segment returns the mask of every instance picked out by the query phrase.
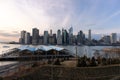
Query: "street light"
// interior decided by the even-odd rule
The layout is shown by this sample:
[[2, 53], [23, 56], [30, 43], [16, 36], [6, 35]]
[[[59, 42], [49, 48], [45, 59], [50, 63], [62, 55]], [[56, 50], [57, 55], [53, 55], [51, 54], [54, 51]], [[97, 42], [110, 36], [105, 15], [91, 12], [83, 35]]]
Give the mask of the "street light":
[[77, 50], [77, 46], [75, 47], [76, 53], [76, 67], [78, 63], [78, 57]]

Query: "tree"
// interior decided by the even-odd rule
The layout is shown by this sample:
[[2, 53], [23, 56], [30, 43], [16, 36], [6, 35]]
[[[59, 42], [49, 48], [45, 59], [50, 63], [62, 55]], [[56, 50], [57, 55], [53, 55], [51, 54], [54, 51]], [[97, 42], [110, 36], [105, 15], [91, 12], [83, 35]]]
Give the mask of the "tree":
[[91, 62], [91, 66], [97, 66], [97, 65], [96, 61], [94, 57], [92, 57]]
[[54, 65], [61, 65], [60, 62], [60, 60], [58, 58], [56, 61], [55, 59]]

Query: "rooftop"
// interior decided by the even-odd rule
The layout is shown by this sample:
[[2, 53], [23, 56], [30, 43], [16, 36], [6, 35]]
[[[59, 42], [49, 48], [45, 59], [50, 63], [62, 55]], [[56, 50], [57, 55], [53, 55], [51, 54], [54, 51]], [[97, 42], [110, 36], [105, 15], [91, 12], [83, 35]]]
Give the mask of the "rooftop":
[[41, 45], [36, 47], [34, 46], [25, 45], [27, 46], [23, 45], [25, 46], [20, 46], [18, 49], [22, 50], [20, 51], [27, 50], [33, 51], [40, 50], [46, 51], [53, 50], [60, 51], [65, 49], [57, 46], [49, 46]]

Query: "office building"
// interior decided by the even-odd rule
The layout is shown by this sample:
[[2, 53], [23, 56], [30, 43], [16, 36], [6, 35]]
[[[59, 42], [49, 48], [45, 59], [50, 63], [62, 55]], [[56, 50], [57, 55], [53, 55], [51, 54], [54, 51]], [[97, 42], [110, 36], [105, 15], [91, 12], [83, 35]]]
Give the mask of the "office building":
[[107, 35], [103, 37], [103, 39], [104, 43], [109, 44], [111, 43], [110, 36]]
[[72, 45], [73, 43], [73, 28], [72, 26], [69, 30], [69, 44]]
[[48, 31], [44, 31], [43, 41], [44, 40], [43, 42], [46, 46], [48, 44], [48, 40], [49, 36]]
[[63, 29], [62, 30], [62, 42], [65, 46], [66, 45], [69, 43], [69, 36], [67, 32], [67, 30]]
[[37, 28], [33, 28], [32, 31], [32, 43], [33, 45], [37, 45], [39, 41], [39, 30]]
[[111, 43], [117, 43], [117, 34], [116, 33], [112, 33], [111, 36]]
[[52, 30], [50, 30], [50, 35], [48, 36], [54, 36], [52, 34]]
[[49, 36], [49, 44], [54, 45], [55, 44], [55, 40], [53, 36]]
[[39, 45], [42, 45], [44, 41], [43, 38], [43, 36], [40, 36], [39, 39]]
[[25, 44], [25, 37], [26, 31], [22, 30], [24, 31], [21, 31], [21, 36], [19, 40], [20, 45], [21, 44]]
[[88, 39], [91, 43], [91, 30], [89, 30], [88, 33]]
[[78, 45], [84, 44], [83, 43], [85, 36], [83, 32], [84, 31], [79, 31], [77, 37], [77, 41]]
[[25, 44], [30, 44], [30, 33], [28, 32], [26, 32], [25, 37]]
[[57, 40], [55, 32], [53, 35], [54, 40], [54, 44], [57, 44]]
[[62, 45], [62, 37], [61, 30], [58, 30], [57, 33], [57, 43], [58, 45]]

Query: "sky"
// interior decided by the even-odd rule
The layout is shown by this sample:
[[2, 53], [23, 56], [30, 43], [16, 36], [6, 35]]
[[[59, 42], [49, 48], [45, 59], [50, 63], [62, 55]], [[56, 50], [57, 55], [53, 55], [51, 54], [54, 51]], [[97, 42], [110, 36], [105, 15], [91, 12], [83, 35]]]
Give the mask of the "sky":
[[34, 28], [34, 27], [39, 29], [41, 35], [43, 34], [44, 30], [48, 30], [52, 29], [55, 34], [57, 30], [63, 28], [68, 29], [72, 26], [74, 30], [74, 34], [76, 34], [79, 32], [77, 31], [83, 30], [83, 32], [87, 34], [89, 29], [91, 29], [94, 36], [92, 37], [98, 37], [97, 35], [109, 34], [114, 33], [119, 33], [120, 31], [120, 4], [119, 6], [120, 0], [0, 0], [0, 41], [18, 41], [18, 40], [20, 36], [20, 31], [25, 30], [29, 32], [32, 32], [32, 28]]

